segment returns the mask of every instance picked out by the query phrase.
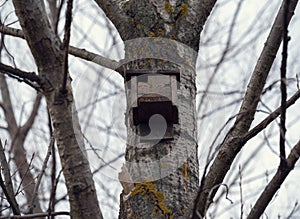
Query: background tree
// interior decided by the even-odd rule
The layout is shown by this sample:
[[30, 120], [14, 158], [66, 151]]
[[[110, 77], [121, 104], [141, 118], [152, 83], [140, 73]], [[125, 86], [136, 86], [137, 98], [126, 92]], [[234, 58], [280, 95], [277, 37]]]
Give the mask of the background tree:
[[[286, 136], [281, 130], [280, 148], [272, 136], [277, 135], [280, 129], [270, 125], [278, 116], [285, 117], [285, 109], [294, 104], [299, 97], [299, 90], [295, 62], [288, 63], [288, 68], [283, 63], [281, 80], [267, 75], [280, 70], [275, 59], [283, 36], [286, 46], [288, 41], [285, 29], [292, 16], [298, 1], [283, 1], [273, 25], [271, 21], [275, 16], [268, 14], [278, 9], [278, 5], [262, 5], [252, 22], [239, 21], [247, 27], [240, 27], [238, 22], [241, 14], [245, 13], [245, 2], [187, 1], [95, 1], [98, 7], [90, 2], [82, 5], [75, 2], [72, 10], [73, 1], [50, 1], [13, 2], [17, 18], [9, 15], [12, 5], [4, 1], [1, 12], [1, 32], [3, 60], [0, 67], [1, 73], [22, 81], [34, 88], [45, 97], [42, 111], [39, 107], [42, 95], [38, 94], [30, 110], [26, 104], [18, 105], [20, 99], [36, 95], [18, 82], [1, 77], [1, 88], [4, 129], [10, 134], [7, 153], [15, 163], [10, 165], [19, 175], [13, 174], [15, 194], [9, 193], [8, 176], [1, 185], [5, 197], [9, 202], [2, 201], [3, 211], [7, 205], [12, 209], [11, 214], [32, 214], [36, 216], [65, 214], [69, 213], [54, 211], [66, 206], [64, 200], [68, 200], [72, 218], [102, 218], [101, 211], [106, 213], [117, 201], [112, 190], [117, 188], [107, 176], [116, 178], [124, 160], [123, 173], [130, 172], [129, 190], [123, 192], [120, 198], [120, 218], [201, 218], [205, 215], [214, 218], [222, 215], [222, 204], [231, 205], [225, 198], [233, 196], [237, 187], [239, 207], [231, 206], [228, 216], [257, 218], [262, 214], [276, 192], [299, 158], [299, 136], [293, 131], [298, 124], [299, 114], [287, 119], [290, 123], [281, 119], [280, 126], [282, 131], [287, 123], [288, 131]], [[174, 125], [174, 140], [161, 142], [155, 145], [135, 143], [140, 139], [132, 123], [131, 106], [127, 104], [127, 143], [125, 129], [117, 115], [121, 115], [120, 101], [128, 91], [127, 82], [124, 90], [122, 83], [127, 70], [154, 70], [168, 69], [180, 71], [180, 84], [178, 92], [179, 125]], [[258, 193], [253, 194], [251, 188], [264, 180], [263, 173], [268, 176], [268, 169], [252, 175], [247, 168], [263, 158], [273, 155], [273, 168], [281, 160], [279, 167], [272, 180], [264, 182], [257, 192], [264, 191], [257, 202]], [[113, 55], [103, 53], [97, 44], [91, 28], [86, 29], [79, 24], [85, 23], [95, 27], [94, 21], [108, 39], [99, 39], [103, 46], [114, 45], [122, 38], [125, 48], [124, 59], [118, 47], [114, 46], [106, 51], [115, 52], [123, 59], [119, 62], [106, 58]], [[285, 83], [281, 86], [282, 97], [281, 106], [271, 97], [280, 98], [277, 85], [289, 80], [288, 93], [291, 98], [286, 102], [284, 95]], [[52, 151], [52, 168], [47, 167], [49, 155], [46, 159], [27, 156], [33, 152], [46, 153]], [[263, 133], [252, 144], [261, 146], [239, 153], [245, 144], [259, 133]], [[53, 129], [61, 163], [56, 161], [54, 144], [49, 141]], [[256, 48], [250, 47], [261, 45], [265, 38], [264, 30], [268, 30], [272, 26], [260, 56]], [[218, 16], [227, 7], [235, 10], [219, 23]], [[285, 206], [286, 214], [297, 214], [297, 199], [295, 205]], [[33, 54], [26, 63], [19, 51], [9, 52], [22, 47], [25, 54]], [[19, 195], [15, 196], [20, 207], [16, 206], [13, 197], [23, 188], [26, 199]], [[79, 63], [77, 58], [71, 58], [68, 54], [96, 63]], [[224, 125], [213, 126], [212, 118], [219, 121], [224, 120]], [[122, 151], [111, 147], [126, 143], [126, 148]], [[204, 27], [202, 42], [203, 54], [199, 48], [200, 35]], [[25, 144], [50, 145], [43, 148], [30, 147]], [[253, 56], [259, 58], [253, 72], [249, 71], [254, 65]], [[25, 38], [28, 46], [22, 41], [13, 39], [8, 36]], [[198, 179], [198, 150], [200, 159], [200, 183]], [[118, 31], [120, 38], [116, 37], [116, 33], [111, 23], [107, 22], [108, 17]], [[104, 71], [98, 64], [119, 73]], [[198, 105], [196, 108], [196, 81], [198, 89]], [[36, 196], [37, 189], [48, 191], [45, 195], [41, 192]], [[64, 178], [60, 178], [58, 168], [62, 168]], [[70, 45], [79, 47], [90, 48], [94, 53]], [[198, 66], [193, 51], [198, 52]], [[33, 126], [34, 119], [43, 125]], [[44, 181], [38, 177], [45, 171]], [[153, 37], [138, 41], [134, 38]], [[284, 69], [291, 70], [286, 73], [289, 78], [285, 78]], [[196, 132], [196, 120], [201, 130]], [[0, 162], [8, 163], [3, 155]], [[51, 122], [47, 128], [48, 112]], [[260, 112], [268, 113], [266, 120]], [[290, 49], [291, 58], [297, 57]], [[71, 89], [69, 71], [73, 80]], [[160, 54], [157, 45], [164, 49]], [[65, 183], [67, 190], [67, 197], [63, 187]], [[75, 19], [88, 20], [81, 23]], [[104, 111], [111, 107], [112, 113]], [[21, 45], [17, 47], [12, 42], [17, 42]], [[107, 217], [116, 217], [116, 212]], [[6, 215], [11, 212], [7, 210], [2, 213]], [[105, 56], [96, 55], [101, 51]], [[97, 199], [96, 188], [100, 191]], [[213, 199], [216, 205], [210, 206]], [[32, 68], [34, 59], [36, 69]], [[95, 18], [93, 14], [102, 14]], [[47, 213], [38, 213], [46, 209]], [[206, 21], [212, 11], [210, 20]]]

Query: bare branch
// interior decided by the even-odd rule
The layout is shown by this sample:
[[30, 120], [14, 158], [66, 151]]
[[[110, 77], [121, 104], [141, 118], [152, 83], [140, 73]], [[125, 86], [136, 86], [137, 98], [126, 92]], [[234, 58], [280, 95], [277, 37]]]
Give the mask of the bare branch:
[[58, 32], [58, 26], [61, 10], [62, 12], [62, 7], [64, 3], [64, 0], [61, 0], [59, 6], [56, 5], [57, 1], [55, 0], [48, 0], [51, 17], [51, 20], [52, 26], [56, 35]]
[[203, 103], [209, 91], [210, 87], [213, 83], [212, 83], [216, 76], [219, 71], [220, 68], [226, 58], [229, 51], [230, 51], [230, 47], [232, 43], [232, 40], [233, 32], [239, 13], [241, 9], [242, 3], [245, 1], [241, 0], [240, 0], [237, 6], [233, 17], [231, 22], [229, 32], [227, 38], [226, 45], [220, 58], [217, 63], [215, 68], [211, 76], [210, 76], [206, 86], [203, 94], [199, 102], [197, 111], [200, 112], [201, 108], [204, 104]]
[[[220, 185], [228, 171], [233, 161], [245, 143], [241, 137], [247, 133], [254, 118], [256, 110], [265, 82], [277, 53], [282, 39], [282, 35], [283, 31], [281, 27], [284, 14], [284, 7], [282, 5], [278, 13], [261, 54], [248, 85], [246, 93], [241, 107], [240, 108], [239, 114], [233, 127], [225, 140], [204, 181], [204, 185], [201, 185], [196, 199], [194, 208], [193, 219], [197, 219], [199, 218], [196, 214], [197, 210], [203, 217], [206, 212], [206, 203], [210, 204], [217, 191], [218, 187], [214, 191], [210, 197], [209, 194], [212, 188], [217, 185]], [[290, 21], [298, 2], [297, 0], [293, 0], [290, 5], [288, 21]]]
[[240, 196], [240, 202], [241, 206], [240, 209], [241, 211], [240, 215], [240, 219], [243, 219], [244, 208], [243, 197], [242, 182], [242, 169], [240, 165], [239, 166], [239, 173], [238, 171], [239, 176], [239, 180]]
[[[4, 76], [0, 74], [0, 86], [2, 97], [5, 101], [3, 103], [5, 117], [8, 127], [7, 129], [12, 140], [12, 144], [11, 148], [14, 156], [13, 157], [14, 162], [16, 163], [18, 172], [21, 178], [21, 182], [20, 186], [22, 185], [24, 189], [26, 198], [29, 202], [33, 193], [34, 185], [34, 177], [29, 170], [31, 164], [27, 162], [26, 154], [24, 147], [24, 142], [28, 131], [31, 127], [34, 121], [38, 108], [41, 97], [37, 97], [31, 114], [26, 122], [23, 127], [18, 127], [15, 117], [11, 100], [7, 83]], [[36, 211], [40, 211], [39, 202], [35, 203]], [[20, 191], [18, 187], [17, 192]]]
[[280, 167], [285, 169], [286, 163], [285, 140], [286, 126], [286, 103], [287, 93], [286, 82], [287, 84], [286, 75], [287, 67], [288, 45], [288, 12], [290, 1], [291, 0], [286, 0], [284, 6], [283, 26], [283, 44], [282, 53], [281, 74], [281, 105], [280, 126], [280, 141], [279, 145], [280, 157]]
[[63, 80], [61, 90], [61, 92], [65, 93], [67, 92], [66, 88], [67, 84], [68, 72], [68, 59], [69, 47], [71, 30], [72, 16], [73, 0], [68, 0], [66, 12], [65, 30], [64, 37], [62, 46], [62, 50], [64, 50], [63, 59], [63, 66], [64, 64], [63, 71]]
[[[247, 133], [242, 137], [243, 144], [244, 144], [249, 140], [255, 136], [259, 133], [265, 128], [280, 115], [281, 110], [281, 106], [274, 111], [266, 118], [253, 128]], [[296, 102], [300, 97], [300, 90], [299, 90], [287, 101], [286, 108], [288, 108]]]
[[87, 157], [84, 148], [84, 143], [82, 138], [78, 139], [78, 129], [80, 133], [80, 126], [78, 122], [75, 130], [74, 121], [78, 119], [76, 114], [72, 108], [73, 94], [71, 90], [66, 95], [62, 95], [59, 91], [63, 78], [63, 52], [60, 48], [60, 43], [57, 36], [51, 27], [45, 9], [40, 1], [32, 1], [26, 2], [13, 0], [14, 8], [25, 37], [38, 68], [40, 76], [47, 79], [49, 83], [49, 88], [45, 88], [45, 95], [47, 104], [55, 130], [57, 143], [59, 150], [68, 193], [72, 218], [89, 218], [91, 215], [95, 218], [103, 218], [97, 198], [95, 186]]
[[294, 167], [300, 156], [300, 141], [298, 141], [298, 143], [294, 146], [286, 160], [286, 168], [282, 168], [279, 166], [276, 173], [272, 179], [268, 184], [251, 210], [249, 215], [248, 215], [247, 219], [255, 219], [260, 218], [260, 217], [263, 213], [275, 194], [278, 190], [288, 175], [294, 168]]
[[38, 94], [37, 95], [35, 101], [33, 105], [33, 108], [30, 115], [27, 120], [25, 124], [20, 128], [22, 132], [27, 134], [28, 130], [29, 131], [33, 124], [35, 119], [38, 112], [38, 111], [41, 101], [43, 95], [40, 93]]
[[2, 72], [4, 74], [12, 75], [17, 77], [20, 78], [34, 82], [38, 84], [38, 85], [42, 85], [41, 84], [42, 79], [37, 75], [33, 72], [26, 72], [16, 68], [11, 67], [11, 66], [6, 65], [2, 63], [0, 63], [0, 72]]
[[[91, 61], [104, 67], [114, 70], [118, 68], [119, 67], [119, 63], [116, 61], [105, 57], [98, 54], [93, 53], [84, 49], [77, 48], [73, 46], [70, 46], [69, 49], [69, 53], [74, 56], [89, 61]], [[5, 34], [25, 39], [24, 35], [22, 30], [14, 28], [8, 27], [2, 24], [0, 24], [0, 32], [4, 33]]]
[[5, 183], [3, 183], [2, 177], [0, 172], [0, 185], [3, 190], [12, 209], [14, 214], [16, 215], [20, 215], [20, 212], [18, 204], [15, 198], [10, 172], [9, 166], [5, 157], [4, 149], [2, 143], [1, 138], [0, 140], [0, 155], [1, 169], [3, 173], [5, 179]]
[[49, 144], [47, 153], [45, 158], [43, 164], [40, 174], [38, 176], [37, 181], [34, 188], [32, 199], [29, 204], [29, 208], [28, 212], [31, 213], [32, 213], [35, 206], [34, 205], [35, 202], [38, 195], [38, 189], [40, 185], [42, 177], [44, 173], [47, 166], [47, 164], [51, 154], [51, 151], [55, 141], [54, 137], [51, 137], [50, 142]]
[[0, 31], [1, 33], [16, 37], [20, 38], [25, 39], [23, 32], [21, 29], [19, 29], [8, 27], [3, 24], [0, 21]]
[[84, 49], [77, 48], [72, 46], [70, 46], [69, 51], [70, 54], [77, 57], [81, 58], [88, 61], [91, 61], [97, 64], [110, 69], [114, 70], [118, 68], [119, 66], [119, 62], [110, 59], [100, 55], [90, 52]]
[[7, 217], [7, 216], [0, 217], [0, 219], [8, 219], [6, 218], [15, 219], [26, 219], [37, 218], [50, 216], [54, 216], [65, 215], [70, 216], [70, 213], [68, 212], [63, 211], [59, 212], [55, 212], [47, 213], [49, 212], [41, 213], [37, 213], [31, 214], [20, 216], [11, 216]]

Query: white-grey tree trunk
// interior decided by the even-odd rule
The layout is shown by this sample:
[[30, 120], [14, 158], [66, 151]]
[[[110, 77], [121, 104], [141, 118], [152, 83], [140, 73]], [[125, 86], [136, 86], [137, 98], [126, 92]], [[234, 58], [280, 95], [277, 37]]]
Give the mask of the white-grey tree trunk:
[[[138, 0], [122, 1], [109, 1], [95, 0], [115, 25], [125, 43], [125, 56], [124, 65], [118, 69], [124, 76], [132, 70], [156, 72], [162, 70], [174, 70], [180, 72], [180, 81], [177, 91], [178, 99], [179, 123], [174, 125], [174, 140], [164, 140], [158, 143], [148, 142], [141, 142], [137, 126], [133, 125], [131, 95], [128, 86], [128, 81], [125, 85], [127, 92], [127, 104], [126, 123], [128, 137], [126, 151], [126, 162], [120, 177], [125, 189], [121, 196], [120, 213], [119, 218], [187, 218], [198, 188], [198, 166], [195, 111], [195, 96], [196, 92], [195, 75], [196, 54], [198, 53], [200, 34], [203, 25], [213, 6], [215, 1], [200, 2], [191, 0], [187, 1], [142, 1]], [[154, 37], [152, 40], [144, 37]]]

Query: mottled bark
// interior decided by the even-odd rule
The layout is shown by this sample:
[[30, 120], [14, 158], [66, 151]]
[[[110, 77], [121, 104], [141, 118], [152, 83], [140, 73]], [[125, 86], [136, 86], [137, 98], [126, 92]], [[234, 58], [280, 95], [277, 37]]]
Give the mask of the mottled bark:
[[[125, 42], [125, 53], [124, 74], [129, 70], [145, 70], [153, 72], [161, 70], [178, 70], [180, 74], [180, 83], [177, 91], [178, 95], [179, 124], [174, 124], [174, 139], [160, 142], [154, 145], [150, 142], [142, 144], [132, 120], [132, 108], [128, 102], [126, 120], [127, 130], [126, 165], [134, 187], [128, 195], [123, 192], [121, 196], [120, 213], [119, 218], [187, 218], [192, 203], [198, 186], [198, 167], [195, 110], [195, 63], [199, 45], [200, 33], [207, 18], [214, 5], [215, 1], [175, 1], [152, 0], [146, 1], [135, 0], [125, 1], [107, 1], [95, 0], [117, 27], [121, 37]], [[126, 82], [127, 99], [131, 98]], [[155, 37], [153, 41], [142, 37]], [[171, 44], [178, 41], [178, 45]]]
[[61, 92], [61, 86], [63, 78], [63, 52], [60, 48], [59, 40], [50, 26], [45, 10], [41, 1], [34, 0], [25, 2], [24, 1], [13, 1], [19, 21], [23, 31], [26, 40], [29, 46], [38, 68], [39, 75], [48, 82], [43, 84], [44, 93], [53, 124], [55, 134], [67, 187], [71, 211], [72, 218], [76, 219], [87, 218], [102, 218], [102, 216], [96, 194], [94, 183], [86, 155], [76, 113], [73, 102], [72, 91], [69, 85], [66, 93]]

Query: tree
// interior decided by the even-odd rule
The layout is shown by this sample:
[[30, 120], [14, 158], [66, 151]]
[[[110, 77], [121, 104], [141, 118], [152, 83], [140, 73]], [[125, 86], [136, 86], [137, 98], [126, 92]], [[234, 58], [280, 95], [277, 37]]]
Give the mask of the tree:
[[[65, 5], [63, 0], [58, 6], [55, 1], [33, 1], [25, 2], [14, 0], [13, 4], [22, 30], [10, 27], [1, 23], [2, 45], [5, 45], [3, 36], [10, 35], [25, 39], [36, 64], [37, 73], [27, 72], [1, 63], [0, 68], [1, 73], [18, 79], [34, 88], [39, 92], [34, 103], [32, 111], [24, 125], [17, 124], [5, 77], [1, 76], [2, 107], [11, 141], [11, 152], [25, 191], [28, 208], [26, 213], [41, 216], [54, 215], [55, 189], [57, 184], [53, 141], [48, 145], [53, 157], [52, 188], [48, 213], [40, 213], [42, 201], [38, 201], [36, 194], [41, 178], [34, 179], [30, 169], [31, 164], [26, 157], [24, 142], [28, 132], [31, 128], [38, 111], [42, 94], [44, 96], [56, 143], [59, 153], [72, 218], [103, 218], [98, 200], [106, 197], [97, 197], [95, 183], [88, 158], [86, 148], [89, 142], [83, 133], [75, 102], [76, 98], [72, 90], [68, 64], [69, 54], [96, 63], [113, 70], [124, 79], [127, 103], [126, 116], [127, 138], [125, 154], [125, 161], [120, 174], [120, 180], [124, 188], [120, 198], [120, 207], [119, 218], [204, 218], [220, 187], [225, 185], [224, 180], [237, 156], [247, 142], [261, 132], [280, 115], [280, 164], [277, 171], [249, 213], [248, 218], [259, 218], [299, 158], [300, 146], [298, 141], [286, 157], [285, 120], [286, 109], [296, 102], [300, 94], [299, 90], [286, 101], [286, 76], [287, 28], [297, 4], [297, 0], [283, 1], [260, 56], [254, 69], [243, 97], [240, 109], [233, 118], [234, 122], [218, 146], [213, 142], [199, 181], [198, 149], [196, 111], [196, 63], [201, 34], [205, 24], [217, 1], [142, 1], [138, 0], [120, 1], [94, 1], [116, 28], [125, 45], [125, 58], [118, 62], [85, 50], [70, 46], [73, 1], [69, 0]], [[178, 123], [171, 124], [174, 138], [156, 142], [141, 142], [140, 130], [133, 118], [134, 110], [131, 100], [134, 81], [128, 82], [127, 75], [131, 72], [179, 72], [178, 85], [174, 88], [177, 95]], [[283, 55], [281, 86], [282, 97], [281, 106], [270, 114], [256, 126], [251, 128], [254, 117], [257, 113], [261, 95], [266, 92], [265, 87], [266, 81], [283, 38]], [[21, 213], [14, 197], [13, 189], [8, 184], [10, 172], [6, 167], [6, 175], [1, 186], [15, 216]], [[229, 31], [228, 44], [215, 68], [215, 74], [226, 58], [231, 41], [233, 28], [243, 1], [239, 1]], [[66, 10], [64, 35], [59, 34], [59, 23], [61, 11], [64, 6]], [[198, 108], [204, 107], [204, 101], [210, 90], [213, 75], [204, 92]], [[157, 123], [161, 129], [166, 119], [159, 117]], [[47, 155], [41, 172], [45, 171], [49, 157]], [[7, 163], [4, 152], [0, 162]], [[242, 179], [242, 170], [239, 170], [240, 182]]]

